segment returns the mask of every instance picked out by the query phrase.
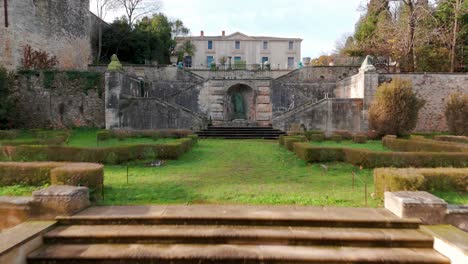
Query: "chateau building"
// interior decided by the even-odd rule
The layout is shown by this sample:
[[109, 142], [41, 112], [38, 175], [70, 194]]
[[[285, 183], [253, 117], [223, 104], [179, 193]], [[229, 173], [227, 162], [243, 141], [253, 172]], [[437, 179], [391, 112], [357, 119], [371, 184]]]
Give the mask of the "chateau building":
[[262, 36], [251, 36], [238, 32], [228, 35], [223, 31], [221, 36], [205, 36], [202, 30], [200, 36], [190, 37], [183, 37], [178, 39], [178, 46], [189, 40], [195, 47], [195, 51], [192, 57], [185, 54], [184, 63], [186, 67], [203, 68], [210, 68], [213, 63], [224, 66], [246, 65], [247, 68], [251, 65], [264, 65], [267, 61], [270, 65], [271, 69], [292, 69], [296, 68], [301, 59], [301, 45], [302, 39], [298, 38], [285, 38]]

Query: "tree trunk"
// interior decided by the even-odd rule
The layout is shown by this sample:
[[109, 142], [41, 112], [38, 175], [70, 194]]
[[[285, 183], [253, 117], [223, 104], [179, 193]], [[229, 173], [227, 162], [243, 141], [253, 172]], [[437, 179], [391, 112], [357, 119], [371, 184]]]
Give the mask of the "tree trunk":
[[407, 66], [407, 70], [410, 72], [414, 72], [415, 68], [415, 60], [414, 43], [414, 39], [416, 23], [416, 18], [414, 13], [415, 9], [413, 0], [408, 0], [407, 5], [409, 9], [409, 20], [408, 24], [409, 28], [408, 34], [409, 44], [407, 55]]
[[102, 55], [102, 21], [99, 21], [98, 32], [98, 51], [96, 61], [97, 65], [98, 64], [100, 63], [100, 59]]
[[455, 1], [454, 12], [454, 18], [453, 35], [451, 47], [450, 60], [451, 61], [450, 72], [454, 72], [455, 70], [455, 65], [456, 49], [457, 43], [458, 23], [458, 13], [460, 8], [461, 0], [457, 0]]

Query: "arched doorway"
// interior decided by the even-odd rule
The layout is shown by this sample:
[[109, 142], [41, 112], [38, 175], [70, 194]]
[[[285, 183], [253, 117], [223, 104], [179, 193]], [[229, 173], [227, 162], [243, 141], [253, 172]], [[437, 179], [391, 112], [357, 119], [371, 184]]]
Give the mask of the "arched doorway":
[[237, 84], [232, 86], [228, 89], [227, 94], [225, 99], [226, 115], [225, 114], [226, 121], [240, 120], [253, 121], [255, 120], [255, 99], [254, 90], [250, 86], [243, 84]]

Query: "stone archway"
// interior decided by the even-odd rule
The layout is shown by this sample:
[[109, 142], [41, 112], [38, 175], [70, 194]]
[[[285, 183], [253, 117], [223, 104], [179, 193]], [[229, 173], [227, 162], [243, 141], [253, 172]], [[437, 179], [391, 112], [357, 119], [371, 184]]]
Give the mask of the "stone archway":
[[256, 119], [255, 104], [256, 106], [255, 98], [255, 94], [254, 89], [247, 85], [238, 83], [232, 86], [227, 90], [225, 101], [225, 121], [230, 122], [236, 120], [255, 121]]

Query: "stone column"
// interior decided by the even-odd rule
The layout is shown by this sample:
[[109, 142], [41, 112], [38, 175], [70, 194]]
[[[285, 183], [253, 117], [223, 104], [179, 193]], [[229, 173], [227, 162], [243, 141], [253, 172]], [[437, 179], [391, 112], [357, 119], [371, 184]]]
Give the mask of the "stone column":
[[123, 75], [118, 72], [106, 72], [105, 75], [105, 117], [106, 129], [118, 128], [121, 127], [119, 107], [121, 91], [122, 91], [123, 79]]

